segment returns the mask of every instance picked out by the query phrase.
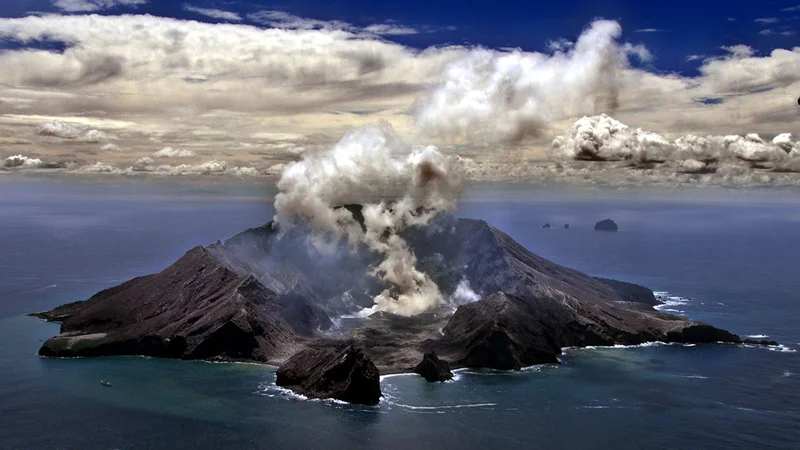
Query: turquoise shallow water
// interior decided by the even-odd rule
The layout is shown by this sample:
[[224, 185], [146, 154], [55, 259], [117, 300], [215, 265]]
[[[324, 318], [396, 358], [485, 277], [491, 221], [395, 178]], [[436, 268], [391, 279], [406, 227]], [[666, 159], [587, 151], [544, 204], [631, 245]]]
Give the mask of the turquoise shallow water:
[[[90, 187], [40, 182], [0, 184], [5, 194], [0, 205], [0, 357], [0, 448], [409, 448], [750, 448], [800, 448], [800, 330], [800, 281], [795, 274], [800, 258], [800, 206], [793, 202], [765, 203], [641, 199], [623, 195], [602, 199], [572, 198], [557, 202], [535, 197], [491, 202], [467, 199], [460, 215], [485, 218], [539, 254], [591, 273], [636, 281], [687, 299], [672, 308], [743, 334], [766, 334], [786, 345], [773, 350], [724, 346], [667, 346], [569, 351], [560, 365], [536, 367], [517, 373], [464, 370], [454, 382], [431, 386], [415, 376], [389, 376], [382, 381], [385, 400], [375, 408], [304, 400], [274, 387], [274, 368], [256, 365], [185, 362], [132, 357], [66, 360], [38, 358], [35, 353], [42, 340], [57, 333], [58, 326], [20, 315], [84, 297], [130, 277], [160, 269], [194, 245], [208, 243], [269, 219], [270, 206], [256, 195], [179, 188], [127, 185], [108, 187], [100, 196]], [[623, 226], [615, 235], [593, 233], [591, 224], [610, 215]], [[571, 230], [538, 228], [543, 222], [571, 223]], [[111, 379], [113, 388], [101, 387], [99, 379]]]

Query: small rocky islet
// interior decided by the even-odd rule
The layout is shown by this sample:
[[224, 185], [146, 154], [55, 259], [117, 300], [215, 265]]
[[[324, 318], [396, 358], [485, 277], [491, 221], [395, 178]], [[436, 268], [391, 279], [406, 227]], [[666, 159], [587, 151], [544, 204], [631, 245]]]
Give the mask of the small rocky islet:
[[[446, 299], [466, 282], [481, 300], [460, 305], [450, 302], [410, 318], [380, 311], [364, 318], [356, 313], [372, 306], [374, 296], [386, 288], [366, 274], [377, 258], [363, 249], [324, 255], [307, 245], [308, 231], [299, 226], [282, 232], [273, 222], [243, 232], [223, 242], [194, 248], [160, 273], [138, 277], [98, 293], [87, 300], [64, 305], [32, 316], [61, 323], [60, 335], [46, 340], [39, 351], [40, 356], [81, 357], [116, 355], [141, 355], [167, 358], [257, 362], [277, 365], [276, 384], [311, 398], [333, 398], [352, 403], [375, 404], [380, 400], [380, 375], [413, 372], [434, 383], [452, 379], [451, 370], [464, 367], [515, 370], [536, 364], [557, 363], [563, 347], [633, 345], [657, 341], [671, 343], [743, 343], [775, 345], [772, 341], [751, 341], [719, 328], [655, 310], [659, 303], [650, 289], [626, 282], [593, 277], [537, 256], [485, 221], [442, 216], [426, 228], [410, 228], [402, 234], [418, 257], [418, 267], [434, 280]], [[357, 218], [359, 206], [347, 205]]]

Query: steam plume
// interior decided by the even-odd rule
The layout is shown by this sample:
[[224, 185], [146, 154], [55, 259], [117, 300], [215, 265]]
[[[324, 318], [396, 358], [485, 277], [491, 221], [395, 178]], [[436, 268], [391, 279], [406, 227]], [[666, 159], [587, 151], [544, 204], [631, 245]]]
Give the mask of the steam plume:
[[[414, 148], [401, 141], [390, 125], [385, 123], [377, 126], [366, 126], [346, 133], [338, 144], [325, 153], [310, 155], [286, 167], [277, 185], [280, 192], [275, 199], [276, 219], [282, 226], [291, 225], [293, 218], [301, 218], [315, 230], [328, 234], [335, 241], [345, 239], [354, 247], [362, 244], [383, 259], [370, 273], [385, 285], [386, 289], [374, 298], [375, 306], [363, 312], [386, 311], [404, 315], [417, 314], [441, 303], [443, 298], [437, 286], [427, 275], [416, 268], [416, 257], [400, 233], [409, 226], [425, 226], [439, 213], [454, 209], [460, 190], [460, 182], [450, 169], [447, 158], [434, 147]], [[362, 204], [363, 227], [349, 209], [340, 207], [352, 203]]]
[[482, 49], [472, 51], [466, 57], [452, 63], [447, 67], [439, 84], [419, 101], [416, 108], [416, 123], [421, 132], [447, 139], [463, 138], [482, 141], [511, 141], [541, 134], [553, 120], [581, 114], [611, 111], [618, 107], [618, 71], [627, 66], [627, 54], [635, 54], [639, 59], [648, 60], [651, 54], [643, 47], [617, 43], [622, 27], [615, 21], [599, 20], [592, 23], [575, 42], [557, 46], [555, 54], [529, 53], [518, 50], [509, 53]]

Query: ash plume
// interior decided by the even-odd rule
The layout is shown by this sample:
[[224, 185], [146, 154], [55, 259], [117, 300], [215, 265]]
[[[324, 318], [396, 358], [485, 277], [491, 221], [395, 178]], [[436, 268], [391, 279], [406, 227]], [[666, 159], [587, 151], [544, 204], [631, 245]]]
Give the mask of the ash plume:
[[[407, 316], [417, 314], [442, 303], [442, 294], [429, 276], [417, 269], [417, 257], [400, 233], [408, 227], [428, 225], [438, 214], [454, 209], [460, 192], [460, 181], [450, 168], [447, 158], [434, 147], [414, 148], [401, 140], [389, 124], [370, 125], [350, 131], [328, 152], [309, 155], [285, 168], [277, 186], [280, 191], [275, 200], [276, 220], [283, 228], [299, 218], [317, 232], [317, 243], [336, 243], [346, 240], [353, 249], [363, 246], [381, 258], [370, 270], [371, 274], [386, 288], [374, 298], [374, 306], [361, 312], [366, 315], [376, 311], [385, 311]], [[361, 204], [361, 217], [354, 217], [353, 210], [342, 205]]]

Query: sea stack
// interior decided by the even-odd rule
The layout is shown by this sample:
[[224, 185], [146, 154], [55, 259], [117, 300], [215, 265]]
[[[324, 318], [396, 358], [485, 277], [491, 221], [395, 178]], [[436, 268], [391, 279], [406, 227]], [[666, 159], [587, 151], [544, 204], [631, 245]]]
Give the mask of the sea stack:
[[568, 224], [564, 224], [564, 229], [569, 229], [570, 227], [570, 225]]
[[600, 231], [617, 232], [619, 228], [617, 224], [611, 219], [606, 219], [600, 221], [596, 223], [594, 227], [595, 231]]
[[551, 228], [551, 224], [550, 223], [546, 223], [540, 228], [547, 229]]
[[442, 382], [453, 379], [453, 375], [450, 369], [448, 362], [438, 358], [434, 352], [428, 352], [423, 355], [423, 360], [414, 368], [414, 372], [420, 375], [429, 382]]
[[276, 384], [311, 398], [331, 398], [358, 404], [373, 405], [378, 403], [381, 396], [379, 371], [370, 359], [360, 350], [349, 345], [335, 349], [325, 348], [315, 349], [311, 348], [301, 351], [290, 358], [276, 371]]

